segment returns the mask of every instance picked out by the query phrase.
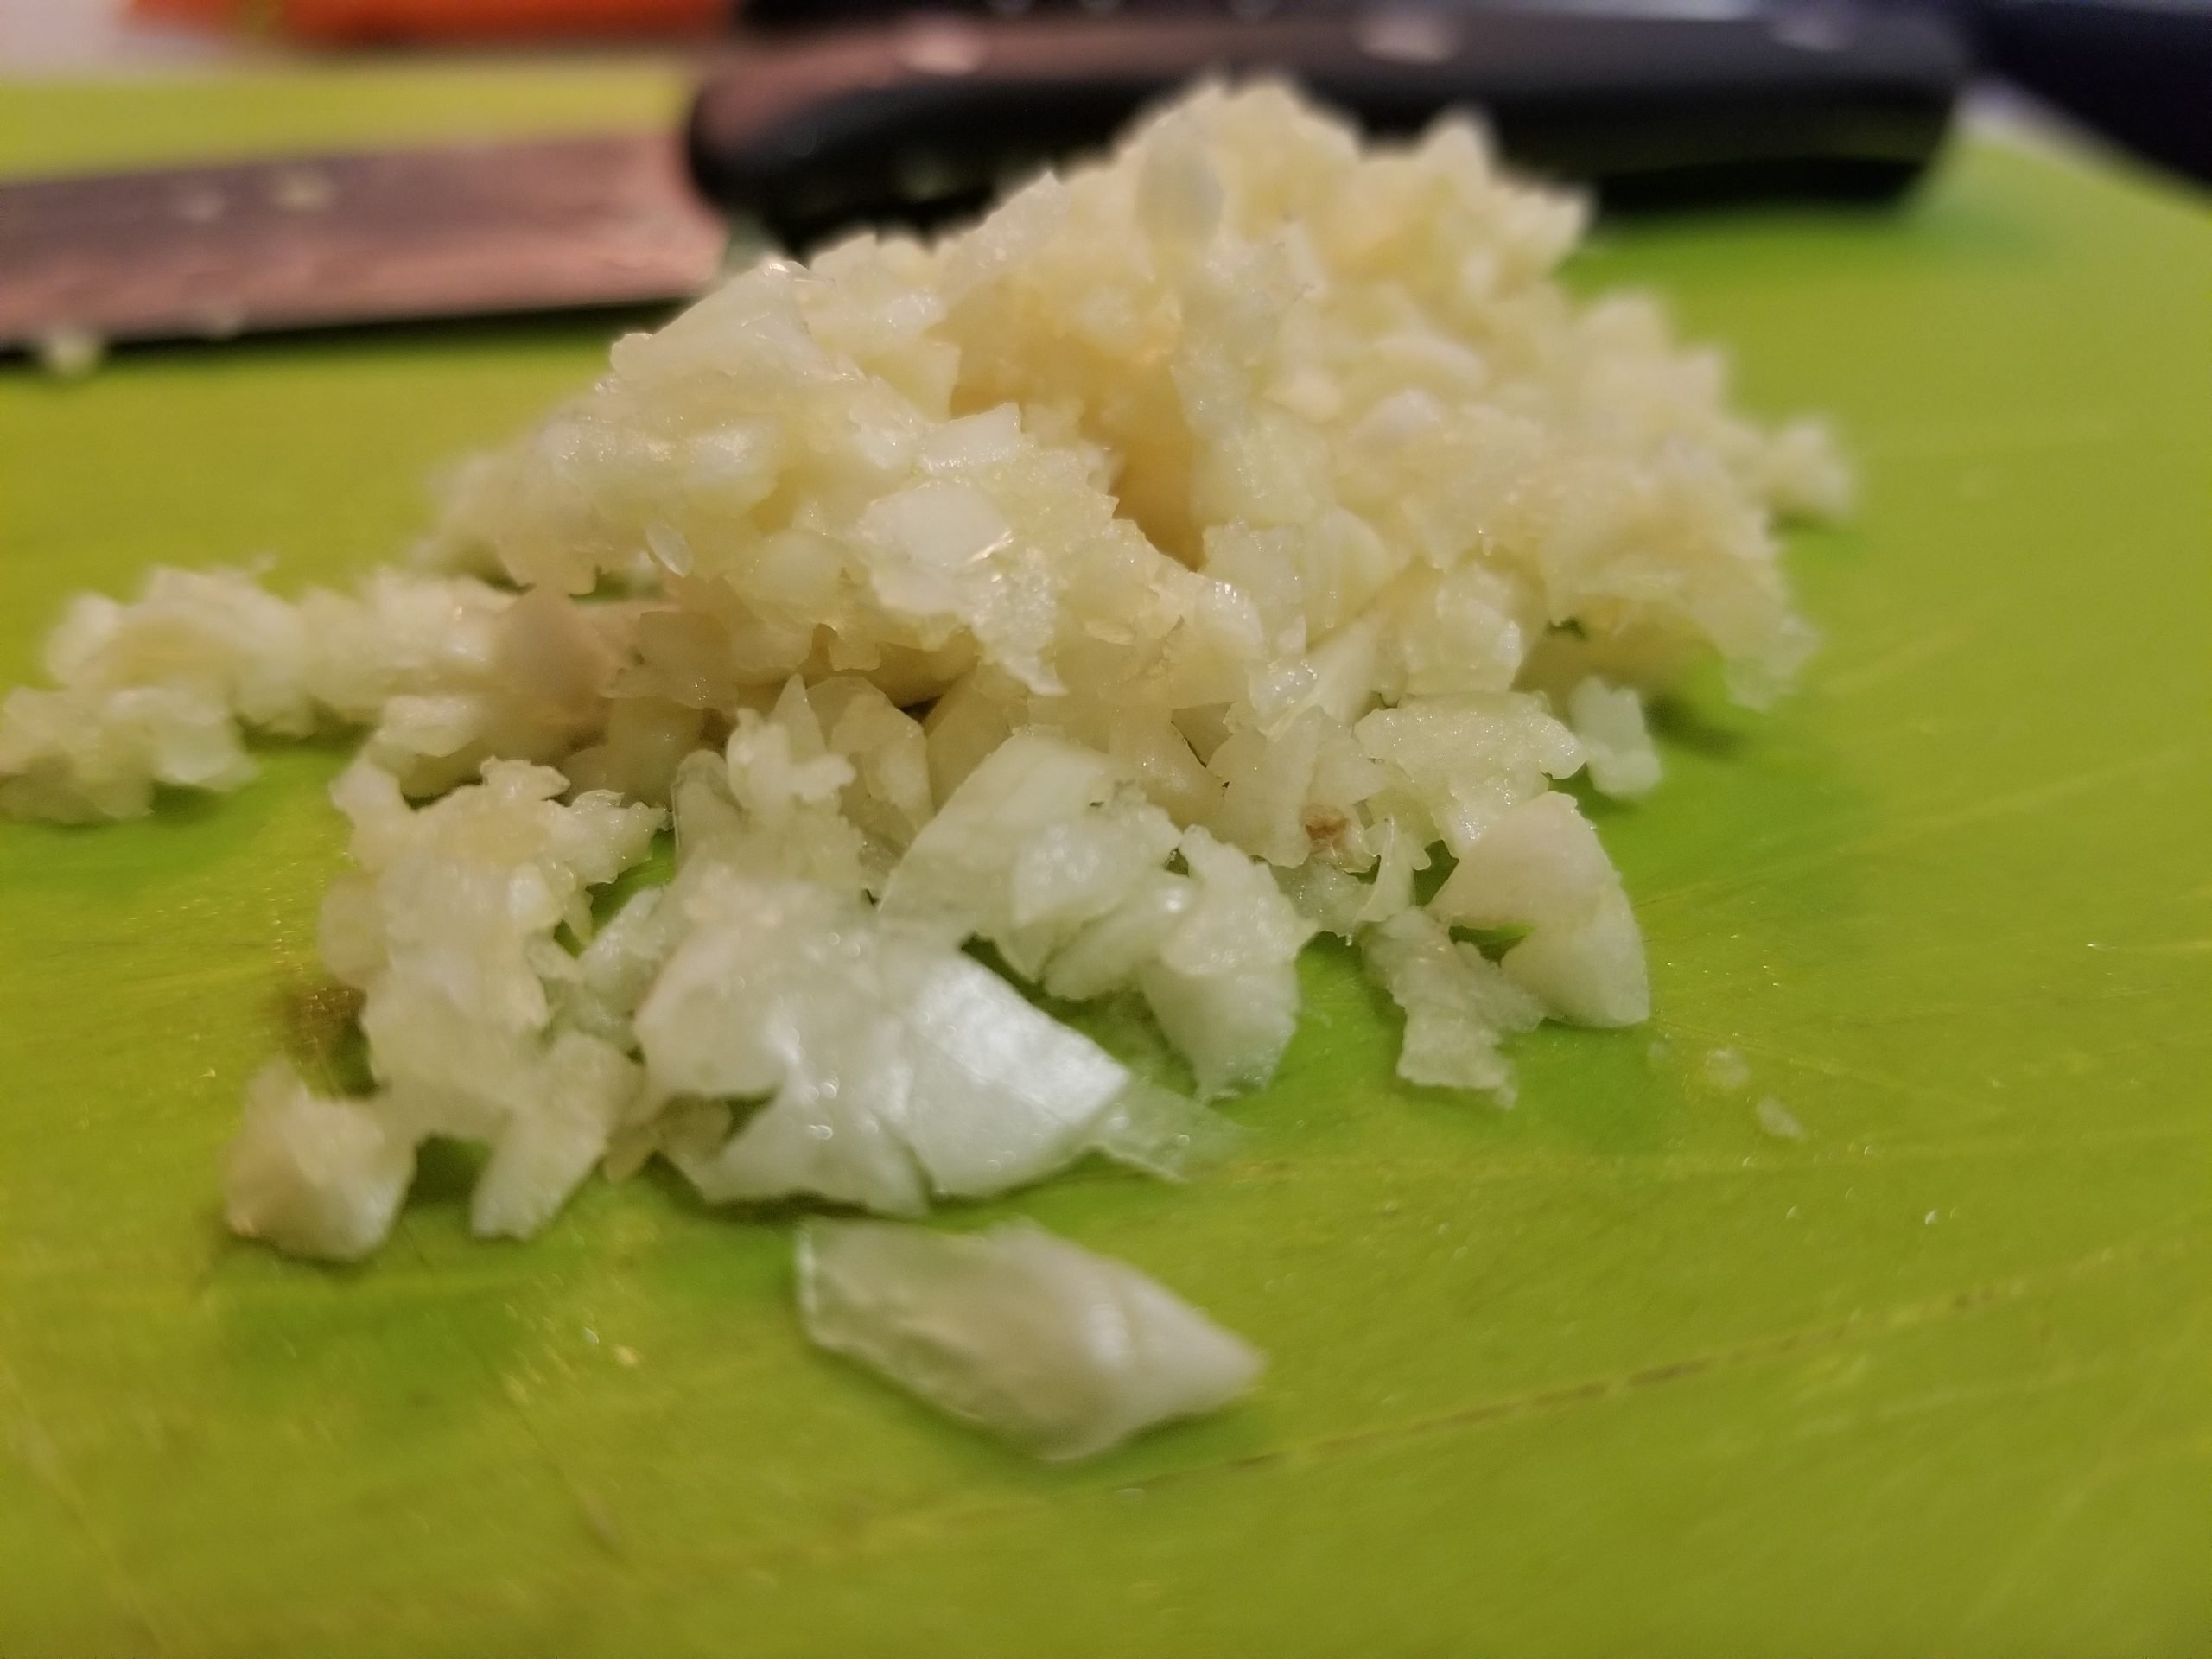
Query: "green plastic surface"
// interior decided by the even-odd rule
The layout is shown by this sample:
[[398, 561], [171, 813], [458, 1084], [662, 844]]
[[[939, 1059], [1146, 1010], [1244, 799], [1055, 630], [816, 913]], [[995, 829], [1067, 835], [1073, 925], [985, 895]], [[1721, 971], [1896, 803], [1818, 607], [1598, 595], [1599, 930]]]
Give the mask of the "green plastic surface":
[[[1901, 213], [1768, 212], [1608, 232], [1575, 280], [1656, 284], [1694, 332], [1729, 344], [1754, 408], [1832, 410], [1865, 469], [1863, 514], [1794, 550], [1804, 602], [1829, 639], [1800, 697], [1762, 719], [1700, 699], [1669, 722], [1664, 790], [1601, 823], [1648, 931], [1657, 1014], [1641, 1032], [1543, 1031], [1521, 1041], [1517, 1111], [1394, 1084], [1395, 1020], [1335, 950], [1312, 952], [1306, 1020], [1278, 1084], [1236, 1108], [1254, 1132], [1247, 1157], [1183, 1191], [1097, 1169], [956, 1220], [1020, 1212], [1158, 1274], [1274, 1357], [1250, 1404], [1077, 1468], [1036, 1468], [804, 1345], [791, 1313], [788, 1217], [707, 1212], [664, 1181], [594, 1186], [535, 1244], [471, 1243], [455, 1178], [433, 1171], [388, 1250], [359, 1271], [321, 1271], [225, 1238], [213, 1176], [243, 1083], [313, 977], [312, 914], [341, 842], [321, 791], [338, 751], [273, 753], [247, 792], [94, 833], [0, 824], [0, 1654], [10, 1659], [162, 1656], [2200, 1654], [2212, 1647], [2212, 226], [2202, 201], [2119, 173], [1978, 143]], [[143, 565], [274, 557], [280, 582], [337, 575], [395, 551], [422, 520], [424, 476], [592, 374], [606, 325], [535, 323], [139, 353], [76, 385], [0, 367], [0, 679], [20, 679], [67, 591], [131, 587]], [[677, 89], [655, 72], [571, 68], [272, 75], [162, 88], [0, 90], [0, 168], [662, 117]], [[1762, 1133], [1753, 1103], [1771, 1094], [1805, 1125], [1802, 1143]], [[1755, 1072], [1740, 1095], [1700, 1080], [1721, 1044]]]

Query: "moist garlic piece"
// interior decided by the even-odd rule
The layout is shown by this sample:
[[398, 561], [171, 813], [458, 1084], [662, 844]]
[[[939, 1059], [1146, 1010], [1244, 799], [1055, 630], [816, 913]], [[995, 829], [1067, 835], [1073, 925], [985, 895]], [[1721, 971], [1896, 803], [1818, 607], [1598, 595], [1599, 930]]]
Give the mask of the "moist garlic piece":
[[1528, 936], [1504, 954], [1501, 964], [1508, 976], [1539, 997], [1550, 1014], [1574, 1023], [1599, 1027], [1637, 1024], [1649, 1015], [1649, 991], [1640, 932], [1621, 882], [1592, 829], [1569, 797], [1553, 791], [1518, 805], [1495, 823], [1465, 856], [1432, 902], [1430, 910], [1445, 923], [1482, 929], [1526, 928]]
[[1567, 717], [1586, 757], [1591, 781], [1602, 794], [1618, 798], [1638, 798], [1650, 792], [1662, 779], [1662, 763], [1648, 731], [1643, 701], [1633, 690], [1611, 686], [1594, 677], [1578, 683], [1567, 698]]
[[581, 607], [550, 592], [516, 597], [467, 578], [375, 571], [353, 594], [312, 588], [295, 604], [274, 597], [238, 571], [188, 572], [156, 567], [137, 599], [127, 604], [82, 594], [48, 643], [48, 667], [58, 690], [14, 693], [0, 714], [0, 811], [73, 821], [143, 815], [156, 784], [227, 793], [253, 777], [242, 733], [299, 738], [329, 722], [371, 728], [366, 752], [412, 795], [435, 794], [473, 777], [488, 757], [549, 760], [568, 754], [606, 719], [603, 690], [630, 626], [622, 607]]
[[302, 689], [309, 645], [301, 614], [239, 572], [221, 569], [201, 573], [156, 567], [136, 601], [126, 604], [92, 593], [76, 595], [47, 642], [43, 664], [57, 690], [13, 692], [0, 714], [0, 809], [16, 815], [77, 822], [140, 816], [149, 809], [154, 785], [222, 791], [238, 788], [254, 773], [239, 741], [238, 722], [292, 736], [312, 731], [315, 715]]
[[1162, 1421], [1211, 1413], [1249, 1389], [1264, 1367], [1261, 1354], [1132, 1267], [1084, 1250], [1032, 1224], [1015, 1223], [975, 1235], [950, 1235], [899, 1224], [810, 1222], [800, 1230], [798, 1294], [807, 1334], [819, 1345], [861, 1363], [956, 1419], [987, 1430], [1044, 1459], [1061, 1462], [1094, 1455]]
[[[1191, 1063], [1204, 1096], [1266, 1081], [1294, 1029], [1298, 997], [1294, 961], [1313, 931], [1261, 864], [1197, 826], [1180, 832], [1109, 757], [1045, 733], [1014, 734], [961, 783], [908, 849], [884, 890], [885, 915], [939, 924], [993, 943], [1014, 969], [1059, 996], [1082, 1000], [1133, 985], [1141, 991], [1173, 1044]], [[1185, 865], [1179, 874], [1163, 867], [1171, 854]]]
[[151, 810], [156, 785], [227, 792], [242, 786], [255, 774], [234, 723], [220, 703], [186, 690], [129, 687], [101, 691], [17, 689], [0, 706], [0, 812], [69, 824], [142, 817]]
[[393, 1127], [371, 1103], [316, 1096], [283, 1061], [272, 1061], [257, 1075], [248, 1088], [243, 1125], [226, 1153], [224, 1169], [225, 1219], [234, 1234], [264, 1240], [294, 1255], [338, 1261], [359, 1261], [384, 1242], [411, 1179], [415, 1164], [415, 1139]]
[[1422, 820], [1456, 856], [1464, 856], [1493, 823], [1518, 804], [1546, 791], [1550, 779], [1569, 775], [1582, 766], [1583, 753], [1572, 732], [1552, 717], [1541, 699], [1527, 694], [1506, 693], [1418, 700], [1370, 714], [1354, 729], [1361, 749], [1392, 775], [1389, 807], [1394, 817]]
[[1264, 1084], [1272, 1075], [1294, 1030], [1300, 999], [1294, 960], [1314, 930], [1284, 896], [1264, 866], [1193, 826], [1179, 844], [1197, 896], [1188, 913], [1179, 918], [1159, 947], [1155, 960], [1139, 969], [1135, 982], [1168, 1039], [1191, 1064], [1200, 1096], [1209, 1097]]
[[1173, 850], [1180, 835], [1173, 822], [1122, 778], [1110, 757], [1041, 732], [1010, 735], [951, 792], [893, 869], [882, 897], [886, 916], [941, 924], [993, 943], [1017, 971], [1033, 978], [1089, 925], [1111, 913]]
[[710, 1200], [761, 1199], [803, 1192], [898, 1215], [922, 1212], [931, 1194], [978, 1198], [1033, 1182], [1083, 1154], [1095, 1124], [1128, 1086], [1128, 1073], [1095, 1044], [1033, 1007], [1001, 979], [958, 950], [956, 938], [941, 929], [879, 918], [860, 903], [810, 883], [756, 881], [710, 869], [683, 899], [690, 928], [638, 1008], [635, 1021], [652, 1101], [689, 1096], [713, 1102], [766, 1100], [726, 1139], [688, 1135], [670, 1147], [670, 1157]]
[[563, 1031], [555, 1038], [536, 1069], [535, 1100], [508, 1116], [471, 1196], [471, 1229], [480, 1236], [530, 1237], [543, 1229], [603, 1157], [613, 1132], [639, 1091], [640, 1069], [620, 1050], [582, 1032]]
[[1510, 1065], [1497, 1048], [1503, 1036], [1535, 1027], [1545, 1014], [1541, 1001], [1468, 943], [1452, 940], [1447, 929], [1425, 911], [1409, 908], [1363, 935], [1362, 948], [1367, 964], [1407, 1016], [1397, 1075], [1417, 1084], [1488, 1090], [1504, 1106], [1513, 1103], [1516, 1090]]
[[1231, 1120], [1209, 1107], [1141, 1078], [1134, 1078], [1093, 1127], [1089, 1147], [1107, 1158], [1166, 1181], [1179, 1182], [1233, 1155], [1244, 1141], [1244, 1132]]
[[332, 795], [353, 823], [352, 851], [359, 869], [334, 885], [324, 907], [319, 939], [327, 967], [365, 995], [361, 1018], [378, 1092], [340, 1103], [409, 1150], [430, 1134], [486, 1142], [493, 1150], [473, 1199], [472, 1224], [480, 1234], [526, 1236], [543, 1226], [595, 1164], [641, 1086], [639, 1069], [607, 1037], [559, 1021], [580, 968], [554, 937], [563, 925], [588, 928], [588, 893], [642, 859], [664, 813], [590, 793], [563, 804], [560, 773], [518, 762], [490, 763], [482, 779], [417, 810], [408, 806], [395, 779], [364, 759], [338, 779]]

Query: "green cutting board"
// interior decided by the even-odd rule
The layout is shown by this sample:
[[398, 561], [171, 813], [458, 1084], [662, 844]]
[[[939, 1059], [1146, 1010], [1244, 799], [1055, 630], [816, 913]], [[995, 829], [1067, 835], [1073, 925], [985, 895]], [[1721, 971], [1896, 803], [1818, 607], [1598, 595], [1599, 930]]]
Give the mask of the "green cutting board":
[[[2200, 1654], [2212, 1647], [2212, 225], [2203, 202], [2120, 170], [1972, 142], [1899, 213], [1769, 212], [1607, 231], [1575, 280], [1656, 285], [1694, 332], [1729, 344], [1754, 408], [1833, 410], [1865, 470], [1864, 512], [1792, 550], [1804, 602], [1828, 639], [1801, 696], [1761, 720], [1698, 697], [1667, 721], [1663, 791], [1601, 820], [1648, 932], [1657, 1013], [1637, 1033], [1541, 1032], [1520, 1041], [1517, 1111], [1393, 1082], [1394, 1018], [1333, 949], [1308, 957], [1306, 1018], [1279, 1082], [1236, 1109], [1254, 1133], [1243, 1160], [1180, 1191], [1099, 1169], [957, 1219], [1021, 1213], [1155, 1272], [1274, 1357], [1250, 1404], [1071, 1470], [1034, 1467], [804, 1346], [791, 1316], [788, 1217], [708, 1212], [663, 1180], [592, 1188], [532, 1245], [470, 1242], [456, 1171], [431, 1170], [388, 1251], [352, 1272], [296, 1265], [224, 1236], [213, 1173], [249, 1070], [282, 1040], [315, 974], [311, 918], [341, 843], [321, 792], [338, 751], [277, 752], [244, 795], [92, 833], [0, 825], [0, 1656], [286, 1656]], [[21, 678], [66, 592], [130, 587], [144, 564], [271, 559], [280, 583], [339, 576], [397, 550], [423, 520], [425, 476], [593, 374], [607, 325], [547, 322], [140, 353], [72, 385], [0, 368], [0, 679]], [[259, 146], [666, 118], [677, 89], [658, 73], [581, 67], [512, 72], [379, 70], [0, 93], [0, 167], [18, 170]], [[1755, 1076], [1739, 1094], [1703, 1080], [1715, 1046], [1739, 1049]], [[1805, 1126], [1801, 1142], [1763, 1134], [1753, 1105], [1771, 1095]]]

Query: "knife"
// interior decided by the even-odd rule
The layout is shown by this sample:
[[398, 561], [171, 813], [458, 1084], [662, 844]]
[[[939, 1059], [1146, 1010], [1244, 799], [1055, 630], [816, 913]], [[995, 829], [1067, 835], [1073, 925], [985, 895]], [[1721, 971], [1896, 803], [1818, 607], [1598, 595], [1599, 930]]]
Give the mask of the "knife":
[[1252, 18], [1201, 14], [1004, 17], [944, 12], [805, 34], [752, 33], [717, 60], [683, 131], [333, 156], [13, 183], [0, 188], [0, 348], [200, 337], [363, 322], [662, 302], [695, 296], [719, 270], [733, 219], [797, 245], [859, 222], [931, 223], [978, 205], [1007, 174], [1103, 143], [1133, 114], [1196, 74], [1287, 73], [1376, 130], [1406, 131], [1461, 104], [1480, 107], [1516, 163], [1594, 187], [1606, 202], [1718, 201], [1764, 193], [1878, 199], [1909, 185], [1941, 143], [1965, 69], [1954, 30], [1934, 12], [1835, 0], [1554, 0], [1554, 3], [1338, 10]]

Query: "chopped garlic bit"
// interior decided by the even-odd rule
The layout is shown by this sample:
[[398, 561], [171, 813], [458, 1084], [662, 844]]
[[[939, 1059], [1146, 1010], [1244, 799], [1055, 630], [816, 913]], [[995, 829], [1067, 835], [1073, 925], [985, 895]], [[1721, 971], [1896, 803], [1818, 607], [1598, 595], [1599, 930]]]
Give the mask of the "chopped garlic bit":
[[721, 1200], [810, 1194], [894, 1214], [918, 1214], [928, 1195], [981, 1196], [1038, 1179], [1083, 1153], [1095, 1122], [1128, 1086], [1128, 1071], [1090, 1041], [1034, 1007], [1009, 985], [957, 949], [957, 934], [877, 916], [862, 905], [808, 882], [761, 883], [716, 871], [684, 898], [691, 926], [636, 1013], [650, 1098], [768, 1099], [725, 1140], [685, 1139], [669, 1154], [706, 1198]]
[[[1512, 1096], [1501, 1040], [1542, 1014], [1599, 1026], [1642, 1020], [1649, 996], [1636, 918], [1594, 831], [1554, 783], [1586, 767], [1599, 792], [1635, 797], [1658, 780], [1643, 702], [1713, 655], [1746, 702], [1772, 696], [1810, 647], [1777, 562], [1776, 515], [1840, 507], [1849, 482], [1819, 427], [1761, 431], [1731, 413], [1719, 358], [1680, 346], [1648, 298], [1572, 302], [1554, 275], [1582, 228], [1581, 204], [1504, 175], [1465, 121], [1372, 147], [1284, 88], [1202, 89], [1136, 126], [1109, 159], [1039, 180], [940, 242], [859, 234], [803, 265], [770, 258], [734, 276], [658, 331], [619, 340], [607, 374], [529, 434], [459, 471], [416, 569], [283, 601], [238, 573], [155, 570], [136, 601], [80, 598], [48, 643], [52, 684], [0, 704], [0, 812], [78, 821], [145, 814], [158, 787], [234, 790], [252, 774], [246, 740], [362, 728], [364, 756], [337, 785], [358, 865], [331, 888], [320, 938], [331, 972], [363, 992], [375, 1093], [342, 1103], [259, 1084], [231, 1174], [233, 1220], [293, 1249], [358, 1255], [383, 1233], [412, 1147], [433, 1135], [491, 1146], [473, 1220], [489, 1234], [533, 1231], [598, 1160], [613, 1174], [664, 1155], [716, 1199], [808, 1193], [899, 1214], [1035, 1180], [1091, 1149], [1172, 1173], [1219, 1120], [1145, 1095], [1122, 1068], [963, 952], [976, 940], [1050, 997], [1141, 999], [1208, 1097], [1267, 1082], [1296, 1027], [1300, 950], [1321, 928], [1351, 939], [1407, 1014], [1402, 1076]], [[638, 862], [672, 819], [677, 874], [594, 930], [593, 892]], [[1454, 926], [1518, 934], [1494, 966]], [[1418, 876], [1447, 859], [1452, 873], [1424, 906]]]
[[[1312, 931], [1261, 866], [1197, 825], [1182, 831], [1104, 755], [1045, 734], [1013, 735], [962, 783], [915, 841], [883, 893], [886, 916], [931, 919], [995, 944], [1014, 969], [1062, 998], [1085, 999], [1135, 985], [1192, 1067], [1204, 1094], [1266, 1081], [1294, 1030], [1298, 1000], [1294, 961]], [[1185, 864], [1182, 874], [1163, 867], [1172, 854]]]
[[1649, 995], [1641, 936], [1621, 883], [1590, 825], [1567, 796], [1554, 792], [1539, 796], [1508, 811], [1465, 855], [1431, 904], [1433, 912], [1450, 924], [1479, 929], [1527, 928], [1527, 936], [1506, 951], [1500, 963], [1508, 976], [1536, 995], [1550, 1015], [1575, 1023], [1599, 1027], [1633, 1025], [1649, 1017]]
[[1755, 1103], [1755, 1116], [1759, 1128], [1767, 1134], [1779, 1139], [1800, 1141], [1807, 1137], [1807, 1131], [1802, 1122], [1777, 1097], [1763, 1096]]
[[96, 371], [107, 354], [108, 344], [104, 336], [87, 329], [66, 326], [52, 329], [35, 338], [31, 343], [34, 354], [41, 368], [58, 380], [71, 381], [85, 378]]
[[1704, 1057], [1701, 1069], [1704, 1080], [1713, 1088], [1726, 1093], [1738, 1092], [1749, 1086], [1752, 1077], [1751, 1066], [1740, 1051], [1732, 1047], [1721, 1046], [1709, 1050]]
[[1568, 718], [1586, 760], [1591, 782], [1605, 796], [1636, 799], [1651, 791], [1662, 779], [1662, 765], [1647, 728], [1642, 700], [1633, 690], [1610, 685], [1593, 676], [1577, 683], [1567, 700]]
[[355, 1101], [324, 1099], [310, 1091], [287, 1064], [274, 1060], [259, 1071], [248, 1088], [244, 1122], [226, 1157], [226, 1221], [241, 1236], [261, 1238], [293, 1255], [340, 1261], [359, 1260], [380, 1245], [391, 1224], [415, 1170], [413, 1138], [395, 1131], [372, 1108]]
[[[655, 809], [588, 792], [562, 804], [562, 774], [515, 760], [488, 763], [482, 781], [411, 810], [392, 777], [362, 760], [339, 778], [332, 796], [353, 823], [353, 853], [359, 872], [340, 880], [326, 900], [319, 937], [327, 965], [365, 995], [362, 1017], [378, 1091], [365, 1099], [321, 1103], [370, 1126], [411, 1166], [414, 1146], [432, 1134], [488, 1143], [493, 1153], [474, 1196], [471, 1223], [479, 1234], [526, 1236], [540, 1229], [599, 1160], [640, 1086], [641, 1071], [617, 1044], [626, 1033], [572, 1025], [560, 1018], [580, 965], [555, 939], [557, 928], [588, 917], [582, 896], [642, 859], [664, 815]], [[253, 1195], [267, 1164], [235, 1155], [226, 1180], [234, 1222], [262, 1206]], [[389, 1206], [355, 1217], [375, 1230], [344, 1254], [365, 1254], [393, 1218]], [[240, 1148], [256, 1138], [251, 1111]]]
[[58, 690], [12, 691], [0, 710], [0, 810], [72, 822], [143, 816], [157, 785], [232, 791], [254, 775], [241, 743], [242, 729], [286, 738], [305, 735], [327, 721], [372, 728], [366, 752], [415, 795], [433, 794], [473, 778], [487, 757], [550, 760], [566, 756], [607, 715], [601, 692], [629, 620], [620, 607], [581, 607], [555, 594], [513, 597], [472, 579], [378, 571], [353, 594], [313, 589], [294, 605], [271, 596], [238, 571], [190, 572], [156, 567], [134, 603], [79, 595], [48, 644], [46, 665]]
[[1233, 1155], [1246, 1137], [1236, 1123], [1213, 1109], [1141, 1078], [1135, 1077], [1094, 1125], [1090, 1147], [1107, 1158], [1166, 1180], [1178, 1181]]
[[1539, 999], [1466, 942], [1452, 940], [1445, 926], [1426, 912], [1409, 908], [1363, 937], [1366, 963], [1407, 1015], [1397, 1070], [1400, 1077], [1419, 1084], [1490, 1090], [1501, 1104], [1511, 1105], [1516, 1090], [1510, 1068], [1497, 1046], [1503, 1037], [1539, 1025], [1545, 1011]]
[[1258, 1352], [1130, 1266], [1085, 1251], [1033, 1225], [1012, 1223], [978, 1235], [954, 1236], [888, 1223], [813, 1221], [800, 1230], [798, 1289], [806, 1332], [818, 1345], [860, 1362], [950, 1415], [985, 1429], [1048, 1461], [1091, 1457], [1163, 1421], [1213, 1412], [1250, 1389], [1263, 1367]]

